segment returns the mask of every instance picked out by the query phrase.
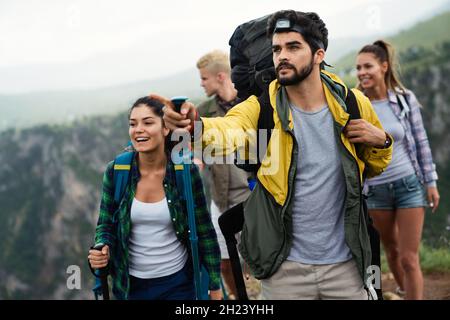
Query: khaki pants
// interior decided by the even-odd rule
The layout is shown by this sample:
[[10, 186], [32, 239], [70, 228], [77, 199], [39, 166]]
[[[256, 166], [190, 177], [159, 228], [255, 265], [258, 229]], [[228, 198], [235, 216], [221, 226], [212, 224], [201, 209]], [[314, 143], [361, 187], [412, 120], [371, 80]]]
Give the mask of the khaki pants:
[[339, 300], [343, 299], [358, 300], [368, 300], [368, 296], [367, 292], [364, 288], [362, 279], [357, 269], [355, 261], [352, 259], [342, 263], [323, 265], [311, 265], [290, 261], [284, 261], [276, 273], [269, 278], [261, 280], [262, 292], [263, 299], [274, 300], [307, 300], [320, 299]]

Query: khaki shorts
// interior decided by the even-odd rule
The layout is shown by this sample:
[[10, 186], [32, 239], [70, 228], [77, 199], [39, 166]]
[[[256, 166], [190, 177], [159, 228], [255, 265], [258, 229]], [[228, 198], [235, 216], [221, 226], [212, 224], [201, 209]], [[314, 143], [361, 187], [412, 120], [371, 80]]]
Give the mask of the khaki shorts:
[[316, 299], [327, 300], [368, 300], [368, 295], [365, 289], [354, 260], [352, 259], [342, 263], [323, 265], [310, 265], [292, 261], [284, 261], [275, 274], [270, 278], [261, 280], [262, 292], [263, 299], [272, 300], [312, 300]]

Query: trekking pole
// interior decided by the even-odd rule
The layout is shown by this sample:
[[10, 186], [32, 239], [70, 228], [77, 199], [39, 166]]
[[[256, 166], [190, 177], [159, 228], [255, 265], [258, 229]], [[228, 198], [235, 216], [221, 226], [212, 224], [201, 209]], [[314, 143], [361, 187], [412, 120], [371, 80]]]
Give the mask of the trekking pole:
[[[96, 278], [96, 285], [93, 289], [95, 296], [96, 300], [98, 300], [99, 290], [99, 284], [100, 284], [103, 298], [103, 300], [110, 300], [109, 293], [108, 282], [108, 278], [107, 280], [109, 269], [108, 271], [108, 266], [105, 267], [100, 269], [95, 269], [94, 274]], [[99, 243], [90, 248], [92, 249], [101, 251], [104, 246], [104, 244], [103, 243]], [[100, 279], [100, 283], [99, 283], [98, 282]]]
[[[181, 163], [176, 163], [175, 168], [177, 180], [182, 180], [182, 184], [188, 213], [189, 237], [191, 248], [194, 276], [194, 282], [197, 300], [199, 300], [202, 296], [202, 290], [200, 268], [198, 250], [198, 239], [196, 229], [193, 194], [192, 189], [192, 183], [190, 169], [188, 165], [191, 163], [191, 156], [190, 152], [183, 154], [183, 149], [180, 150]], [[189, 98], [181, 96], [172, 98], [171, 100], [175, 107], [175, 111], [180, 112], [181, 105]]]

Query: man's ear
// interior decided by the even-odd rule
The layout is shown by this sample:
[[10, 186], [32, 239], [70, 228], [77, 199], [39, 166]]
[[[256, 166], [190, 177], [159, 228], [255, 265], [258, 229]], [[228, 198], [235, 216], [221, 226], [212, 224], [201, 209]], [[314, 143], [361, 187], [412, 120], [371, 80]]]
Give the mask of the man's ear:
[[324, 49], [321, 49], [321, 48], [317, 50], [314, 55], [314, 63], [319, 65], [324, 61], [325, 57], [325, 53]]
[[221, 82], [223, 82], [226, 78], [226, 74], [223, 72], [218, 72], [216, 76], [217, 80]]

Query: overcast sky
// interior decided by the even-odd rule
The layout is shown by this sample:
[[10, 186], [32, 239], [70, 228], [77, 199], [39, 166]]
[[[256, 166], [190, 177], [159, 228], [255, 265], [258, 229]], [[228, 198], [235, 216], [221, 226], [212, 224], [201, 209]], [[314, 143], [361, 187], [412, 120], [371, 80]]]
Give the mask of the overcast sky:
[[[145, 55], [149, 63], [146, 67], [151, 69], [151, 78], [193, 67], [199, 56], [210, 50], [217, 48], [228, 50], [228, 40], [237, 25], [248, 20], [282, 9], [292, 9], [318, 12], [328, 26], [330, 38], [355, 37], [371, 34], [387, 33], [421, 17], [423, 13], [444, 4], [449, 0], [395, 0], [396, 6], [404, 10], [393, 19], [384, 11], [394, 1], [364, 0], [347, 0], [343, 1], [325, 0], [302, 1], [296, 0], [225, 0], [221, 1], [205, 0], [169, 0], [161, 1], [139, 0], [0, 0], [0, 74], [3, 68], [9, 72], [13, 72], [14, 68], [25, 68], [38, 65], [61, 65], [90, 63], [96, 65], [96, 59], [103, 60], [110, 58], [118, 64], [130, 64], [130, 68], [134, 67], [133, 61], [143, 61], [134, 57]], [[350, 23], [357, 18], [361, 21], [356, 25]], [[358, 12], [361, 16], [347, 14], [352, 11]]]

